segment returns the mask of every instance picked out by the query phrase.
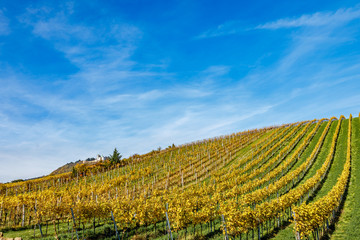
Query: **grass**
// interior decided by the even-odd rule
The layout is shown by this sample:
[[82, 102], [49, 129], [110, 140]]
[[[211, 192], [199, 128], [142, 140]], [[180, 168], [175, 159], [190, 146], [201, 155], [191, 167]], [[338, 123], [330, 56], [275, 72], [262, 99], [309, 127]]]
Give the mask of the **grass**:
[[[322, 165], [330, 151], [331, 143], [332, 139], [334, 135], [337, 123], [337, 121], [334, 121], [331, 126], [328, 133], [325, 138], [324, 143], [313, 165], [305, 176], [300, 182], [299, 185], [304, 183], [307, 179], [311, 178]], [[294, 239], [295, 234], [294, 233], [293, 228], [294, 230], [294, 225], [292, 224], [288, 224], [287, 226], [277, 232], [273, 239], [280, 240], [290, 239]], [[333, 168], [331, 167], [329, 174]], [[342, 127], [340, 130], [340, 135], [341, 133]], [[339, 135], [338, 142], [340, 138], [340, 136]]]
[[[288, 172], [290, 172], [293, 170], [294, 170], [303, 163], [305, 162], [305, 161], [310, 155], [316, 145], [326, 126], [327, 122], [323, 122], [311, 140], [309, 144], [305, 149], [300, 155], [300, 157], [291, 168], [289, 168]], [[305, 135], [298, 144], [298, 146], [293, 149], [283, 161], [286, 161], [299, 147], [303, 142], [306, 137], [306, 135]], [[271, 182], [276, 182], [276, 178], [271, 180], [273, 181]], [[312, 131], [313, 127], [312, 128], [308, 130], [311, 131]], [[275, 196], [271, 197], [274, 198]]]
[[[287, 161], [288, 159], [292, 157], [293, 153], [297, 151], [310, 133], [315, 127], [316, 124], [312, 124], [307, 131], [299, 141], [294, 147], [285, 157], [282, 161], [283, 162]], [[320, 130], [321, 132], [322, 130], [321, 125], [315, 134], [315, 136], [311, 139], [313, 140], [317, 133], [318, 135]], [[292, 139], [288, 141], [284, 144], [284, 148], [285, 147]], [[295, 163], [293, 167], [292, 165], [292, 168], [289, 168], [289, 171], [291, 171], [295, 165]], [[282, 165], [281, 164], [280, 162], [278, 166]], [[302, 158], [304, 152], [301, 155]]]
[[[359, 159], [359, 150], [354, 146], [358, 146], [360, 134], [359, 129], [360, 124], [358, 119], [354, 119], [352, 123], [353, 124], [352, 129], [352, 151], [353, 155], [351, 183], [349, 190], [350, 196], [347, 196], [343, 210], [345, 211], [341, 216], [338, 224], [336, 224], [334, 233], [329, 237], [332, 239], [359, 239], [360, 233], [358, 228], [358, 224], [360, 221], [360, 212], [355, 200], [355, 195], [360, 195], [360, 186], [356, 176], [360, 176], [360, 170], [356, 175], [356, 169], [360, 169], [359, 164], [354, 160]], [[348, 126], [349, 125], [348, 120], [342, 122], [333, 163], [331, 167], [328, 175], [324, 183], [312, 201], [315, 201], [326, 195], [335, 184], [343, 169], [343, 167], [346, 157], [347, 136]], [[293, 224], [290, 224], [288, 227], [280, 231], [273, 239], [283, 240], [288, 239], [294, 239]]]
[[326, 179], [324, 183], [320, 189], [317, 193], [313, 201], [316, 201], [326, 195], [332, 188], [336, 183], [338, 178], [343, 170], [344, 165], [346, 160], [347, 145], [348, 129], [348, 120], [343, 120], [342, 122], [340, 131], [336, 146], [336, 149], [333, 161]]
[[293, 169], [295, 169], [303, 163], [310, 155], [320, 138], [327, 124], [327, 122], [323, 122], [314, 136], [307, 147], [305, 149], [300, 156], [300, 159], [296, 162], [292, 168]]
[[348, 195], [344, 205], [343, 211], [340, 217], [338, 222], [335, 227], [335, 230], [331, 236], [331, 239], [339, 240], [340, 239], [347, 239], [351, 240], [359, 239], [360, 233], [359, 225], [360, 221], [360, 208], [359, 204], [360, 194], [360, 151], [359, 147], [360, 145], [360, 118], [354, 118], [352, 122], [352, 141], [351, 145], [352, 149], [352, 162], [351, 177], [348, 191]]

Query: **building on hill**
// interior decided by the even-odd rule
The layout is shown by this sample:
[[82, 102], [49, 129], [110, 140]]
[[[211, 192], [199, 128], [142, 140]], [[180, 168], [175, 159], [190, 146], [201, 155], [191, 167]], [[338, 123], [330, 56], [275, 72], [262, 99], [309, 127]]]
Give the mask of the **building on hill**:
[[109, 157], [100, 155], [99, 153], [96, 158], [89, 158], [87, 159], [82, 161], [83, 164], [90, 163], [95, 163], [101, 161], [103, 161], [109, 159]]
[[95, 159], [96, 162], [104, 160], [104, 157], [99, 154], [98, 153], [96, 160]]

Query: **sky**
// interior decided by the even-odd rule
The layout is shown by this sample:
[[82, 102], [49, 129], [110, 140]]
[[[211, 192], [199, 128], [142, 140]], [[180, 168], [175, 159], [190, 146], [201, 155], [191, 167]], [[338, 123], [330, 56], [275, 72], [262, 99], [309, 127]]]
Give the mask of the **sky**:
[[173, 143], [177, 145], [212, 137], [257, 128], [304, 120], [352, 114], [358, 116], [360, 109], [360, 6], [356, 1], [212, 1], [130, 0], [108, 1], [15, 1], [1, 1], [0, 8], [0, 182], [42, 176], [69, 162], [101, 155], [108, 156], [116, 147], [124, 157], [148, 152], [159, 147], [165, 148]]

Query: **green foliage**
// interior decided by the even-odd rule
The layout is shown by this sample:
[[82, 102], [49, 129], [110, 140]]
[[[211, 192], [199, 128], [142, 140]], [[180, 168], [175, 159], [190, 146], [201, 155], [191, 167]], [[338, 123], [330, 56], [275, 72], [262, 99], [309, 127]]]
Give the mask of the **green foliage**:
[[72, 176], [75, 177], [77, 176], [77, 171], [75, 167], [73, 167], [72, 170]]
[[120, 163], [122, 156], [115, 147], [113, 154], [111, 156], [110, 154], [110, 159], [109, 159], [112, 165], [119, 164], [120, 164]]
[[18, 179], [11, 181], [11, 183], [21, 182], [25, 181], [22, 179]]

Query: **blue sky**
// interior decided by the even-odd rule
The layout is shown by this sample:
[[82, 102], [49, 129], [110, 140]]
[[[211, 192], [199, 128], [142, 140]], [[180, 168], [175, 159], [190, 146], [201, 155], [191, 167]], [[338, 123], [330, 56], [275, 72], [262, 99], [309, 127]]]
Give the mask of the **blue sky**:
[[0, 182], [45, 175], [65, 163], [94, 156], [98, 154], [109, 155], [116, 146], [124, 156], [147, 152], [160, 146], [164, 148], [173, 143], [177, 145], [205, 138], [271, 125], [318, 118], [353, 114], [357, 116], [360, 109], [360, 6], [354, 1], [157, 1], [116, 1], [3, 1], [0, 9]]

